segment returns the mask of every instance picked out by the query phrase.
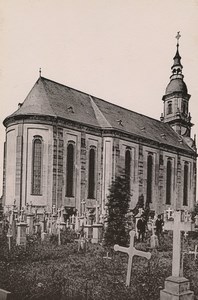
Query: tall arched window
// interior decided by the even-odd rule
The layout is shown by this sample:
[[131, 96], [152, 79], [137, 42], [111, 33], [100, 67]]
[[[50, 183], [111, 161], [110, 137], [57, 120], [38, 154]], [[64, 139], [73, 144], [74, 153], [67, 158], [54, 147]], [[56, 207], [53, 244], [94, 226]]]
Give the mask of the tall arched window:
[[152, 203], [152, 187], [153, 179], [152, 181], [153, 171], [153, 158], [150, 154], [148, 157], [147, 164], [147, 201], [146, 199], [147, 204]]
[[130, 185], [131, 169], [131, 153], [129, 149], [127, 151], [126, 149], [125, 156], [125, 175], [127, 182], [129, 191], [130, 189]]
[[92, 147], [89, 152], [89, 165], [88, 182], [88, 198], [91, 199], [95, 198], [95, 151]]
[[41, 187], [42, 179], [42, 158], [43, 154], [42, 143], [42, 138], [39, 136], [35, 136], [33, 142], [32, 161], [32, 194], [35, 195], [41, 195], [42, 191], [42, 185]]
[[172, 164], [170, 158], [167, 162], [167, 166], [166, 181], [166, 204], [169, 205], [171, 204], [171, 194], [172, 184], [171, 186], [172, 180]]
[[71, 197], [73, 196], [74, 174], [74, 148], [73, 144], [70, 143], [67, 147], [67, 158], [66, 175], [66, 195], [67, 197]]
[[183, 188], [183, 205], [186, 206], [188, 205], [188, 163], [185, 162], [184, 167], [184, 173]]
[[172, 114], [172, 102], [168, 102], [167, 110], [167, 114]]

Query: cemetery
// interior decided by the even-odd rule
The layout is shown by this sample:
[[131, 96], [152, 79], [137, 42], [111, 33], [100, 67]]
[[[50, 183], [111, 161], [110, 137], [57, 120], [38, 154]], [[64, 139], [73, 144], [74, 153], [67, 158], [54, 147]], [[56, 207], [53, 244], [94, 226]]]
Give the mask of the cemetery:
[[175, 211], [170, 208], [164, 212], [163, 217], [164, 227], [160, 244], [158, 243], [155, 228], [156, 216], [148, 218], [147, 229], [144, 243], [137, 240], [137, 221], [143, 213], [142, 207], [136, 216], [130, 216], [128, 232], [128, 241], [126, 246], [114, 244], [110, 246], [105, 243], [105, 230], [108, 225], [105, 217], [99, 216], [99, 205], [95, 209], [95, 215], [83, 209], [83, 215], [79, 216], [78, 211], [68, 217], [65, 213], [64, 206], [57, 210], [55, 206], [48, 210], [44, 209], [42, 212], [30, 204], [20, 210], [14, 204], [1, 213], [0, 230], [0, 241], [1, 245], [0, 260], [0, 299], [68, 299], [72, 300], [85, 299], [95, 300], [100, 299], [150, 299], [154, 300], [179, 299], [198, 299], [198, 255], [197, 251], [198, 239], [198, 216], [187, 211]]

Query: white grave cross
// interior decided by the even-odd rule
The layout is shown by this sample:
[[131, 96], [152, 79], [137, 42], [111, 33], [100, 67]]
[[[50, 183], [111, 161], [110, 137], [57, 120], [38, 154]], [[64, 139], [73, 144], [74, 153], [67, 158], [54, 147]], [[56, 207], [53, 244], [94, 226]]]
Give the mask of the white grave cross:
[[129, 256], [128, 264], [127, 275], [126, 282], [126, 286], [128, 286], [130, 285], [131, 273], [132, 266], [133, 256], [137, 255], [138, 256], [144, 257], [148, 259], [152, 258], [151, 257], [151, 253], [149, 252], [145, 252], [135, 249], [134, 244], [135, 231], [130, 231], [130, 245], [129, 247], [125, 247], [117, 245], [118, 244], [114, 245], [114, 250], [117, 251], [123, 252], [128, 254]]
[[182, 264], [181, 259], [181, 231], [185, 231], [185, 232], [194, 230], [192, 228], [192, 223], [190, 222], [182, 222], [181, 218], [182, 216], [181, 211], [175, 211], [174, 214], [174, 221], [165, 221], [164, 229], [167, 230], [173, 230], [173, 248], [172, 267], [172, 276], [178, 277], [183, 276]]
[[194, 258], [196, 261], [197, 254], [198, 256], [197, 245], [195, 245], [195, 250], [193, 251], [189, 251], [189, 254], [194, 254]]

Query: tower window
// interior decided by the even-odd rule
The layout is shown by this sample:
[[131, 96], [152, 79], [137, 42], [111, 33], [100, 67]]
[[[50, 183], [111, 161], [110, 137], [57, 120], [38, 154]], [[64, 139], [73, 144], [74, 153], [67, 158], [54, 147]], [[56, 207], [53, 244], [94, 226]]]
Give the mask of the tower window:
[[168, 160], [167, 165], [166, 181], [166, 204], [169, 205], [171, 204], [171, 187], [172, 189], [171, 183], [172, 179], [171, 181], [172, 177], [172, 167], [171, 160]]
[[187, 114], [187, 106], [186, 102], [182, 101], [182, 104], [181, 109], [183, 114]]
[[146, 199], [147, 203], [147, 204], [152, 203], [152, 183], [153, 179], [152, 181], [153, 169], [153, 158], [150, 154], [148, 157], [147, 164], [147, 201]]
[[186, 206], [188, 205], [188, 164], [189, 163], [185, 162], [184, 167], [184, 172], [183, 187], [183, 205]]
[[167, 110], [167, 114], [172, 114], [172, 102], [168, 102]]
[[33, 141], [32, 161], [32, 194], [35, 195], [41, 195], [42, 191], [41, 191], [42, 173], [42, 158], [43, 154], [42, 147], [42, 139], [40, 136], [36, 136]]
[[95, 151], [92, 147], [89, 152], [89, 165], [88, 182], [88, 198], [93, 199], [95, 198]]
[[125, 175], [127, 182], [128, 188], [130, 191], [130, 185], [131, 169], [131, 154], [130, 150], [126, 150], [125, 155]]
[[68, 197], [72, 197], [73, 195], [74, 176], [74, 148], [73, 144], [70, 143], [67, 147], [67, 164], [66, 169], [67, 167], [66, 176], [66, 196]]

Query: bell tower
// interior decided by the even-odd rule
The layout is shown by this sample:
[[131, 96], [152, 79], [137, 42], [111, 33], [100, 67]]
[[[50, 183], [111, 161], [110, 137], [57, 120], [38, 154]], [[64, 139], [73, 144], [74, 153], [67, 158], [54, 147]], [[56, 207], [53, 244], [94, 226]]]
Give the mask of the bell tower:
[[183, 79], [184, 77], [182, 71], [183, 67], [181, 63], [181, 57], [179, 53], [179, 40], [181, 36], [179, 31], [176, 36], [177, 42], [176, 48], [176, 53], [173, 59], [173, 64], [171, 68], [172, 74], [170, 77], [170, 81], [166, 89], [165, 94], [162, 99], [164, 103], [164, 111], [161, 117], [161, 121], [166, 122], [164, 123], [169, 123], [172, 128], [180, 135], [184, 137], [191, 137], [191, 128], [193, 125], [191, 122], [191, 118], [189, 110], [189, 100], [191, 96], [188, 93], [187, 87]]

